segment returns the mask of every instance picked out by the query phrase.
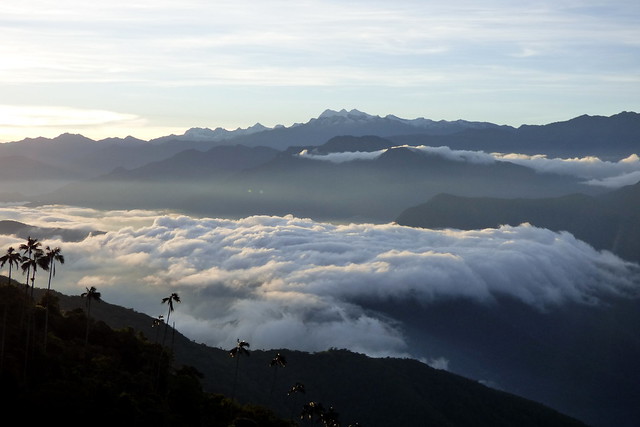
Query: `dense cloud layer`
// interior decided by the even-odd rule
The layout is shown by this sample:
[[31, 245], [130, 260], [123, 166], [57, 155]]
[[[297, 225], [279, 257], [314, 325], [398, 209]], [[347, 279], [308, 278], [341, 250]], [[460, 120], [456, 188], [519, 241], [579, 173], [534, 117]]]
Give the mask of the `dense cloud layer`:
[[[634, 184], [640, 180], [640, 157], [635, 154], [616, 162], [604, 161], [594, 156], [579, 158], [549, 158], [545, 155], [528, 155], [512, 153], [508, 154], [500, 153], [486, 153], [482, 151], [454, 150], [444, 146], [437, 147], [425, 146], [417, 146], [413, 147], [403, 146], [430, 155], [436, 155], [452, 161], [464, 161], [479, 164], [489, 164], [499, 161], [508, 162], [531, 168], [539, 172], [573, 176], [584, 179], [587, 184], [614, 188]], [[304, 149], [299, 155], [304, 158], [341, 163], [358, 160], [374, 160], [387, 151], [386, 149], [373, 152], [350, 152], [321, 154], [314, 154]]]
[[[239, 220], [196, 218], [145, 211], [102, 212], [86, 209], [52, 206], [39, 208], [9, 207], [0, 209], [0, 216], [42, 226], [101, 229], [108, 232], [77, 243], [46, 240], [45, 245], [60, 245], [68, 262], [58, 269], [53, 288], [69, 294], [79, 294], [88, 286], [96, 286], [106, 300], [157, 316], [167, 312], [160, 298], [177, 291], [183, 300], [171, 317], [179, 329], [195, 340], [223, 348], [232, 346], [237, 337], [250, 341], [255, 348], [292, 348], [320, 351], [332, 346], [377, 355], [406, 355], [407, 346], [399, 323], [367, 309], [367, 301], [418, 300], [427, 305], [442, 298], [466, 298], [490, 304], [496, 295], [509, 295], [535, 307], [551, 309], [568, 301], [591, 304], [608, 294], [635, 294], [640, 286], [640, 268], [606, 252], [597, 251], [567, 233], [557, 233], [527, 225], [470, 231], [413, 229], [392, 224], [379, 225], [363, 224], [336, 225], [292, 217], [253, 216]], [[0, 235], [0, 249], [22, 242], [14, 237]], [[43, 278], [35, 285], [46, 286]]]

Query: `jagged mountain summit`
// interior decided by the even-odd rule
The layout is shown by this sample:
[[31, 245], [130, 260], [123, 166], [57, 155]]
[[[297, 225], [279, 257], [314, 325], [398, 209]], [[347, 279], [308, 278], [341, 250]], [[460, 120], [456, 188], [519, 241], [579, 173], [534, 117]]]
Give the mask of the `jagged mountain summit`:
[[221, 142], [240, 136], [244, 136], [272, 129], [257, 122], [256, 124], [247, 128], [238, 128], [234, 130], [230, 130], [220, 127], [214, 129], [198, 127], [189, 128], [183, 135], [170, 135], [153, 139], [148, 142], [163, 143], [169, 141], [210, 141]]

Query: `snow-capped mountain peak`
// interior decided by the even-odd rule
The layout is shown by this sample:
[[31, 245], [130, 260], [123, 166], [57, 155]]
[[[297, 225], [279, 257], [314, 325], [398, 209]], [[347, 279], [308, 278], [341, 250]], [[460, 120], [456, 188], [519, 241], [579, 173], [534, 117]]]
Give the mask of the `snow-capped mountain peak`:
[[341, 118], [362, 119], [367, 119], [376, 117], [360, 111], [356, 109], [353, 109], [349, 111], [345, 109], [338, 111], [327, 109], [317, 118], [320, 119], [327, 119], [339, 117]]

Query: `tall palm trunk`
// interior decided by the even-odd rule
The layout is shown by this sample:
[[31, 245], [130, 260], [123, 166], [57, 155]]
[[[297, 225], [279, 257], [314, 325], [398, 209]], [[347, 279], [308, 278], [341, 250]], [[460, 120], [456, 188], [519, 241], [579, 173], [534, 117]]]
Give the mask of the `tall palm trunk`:
[[5, 347], [6, 332], [7, 314], [8, 308], [9, 306], [6, 302], [3, 306], [3, 316], [2, 327], [0, 347], [0, 376], [3, 372]]
[[165, 325], [162, 342], [162, 347], [164, 347], [166, 340], [169, 324], [169, 320], [172, 309], [171, 311], [171, 307], [168, 312], [167, 319], [165, 323]]
[[[49, 277], [47, 290], [45, 296], [45, 315], [44, 338], [44, 346], [43, 350], [45, 354], [46, 353], [48, 337], [48, 329], [49, 307], [50, 291], [53, 268], [50, 265], [49, 272]], [[52, 259], [50, 263], [53, 263]]]
[[85, 334], [85, 341], [84, 346], [86, 350], [88, 343], [88, 341], [90, 324], [91, 316], [90, 317], [91, 305], [91, 299], [92, 298], [88, 297], [87, 302], [87, 322]]

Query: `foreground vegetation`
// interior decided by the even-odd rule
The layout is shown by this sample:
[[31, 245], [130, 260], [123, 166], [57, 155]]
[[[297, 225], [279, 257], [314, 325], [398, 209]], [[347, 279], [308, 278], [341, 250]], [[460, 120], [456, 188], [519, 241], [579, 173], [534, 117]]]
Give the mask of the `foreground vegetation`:
[[[16, 282], [6, 285], [0, 284], [0, 318], [1, 324], [0, 361], [1, 399], [5, 414], [14, 413], [28, 423], [62, 421], [70, 425], [123, 422], [127, 425], [149, 425], [230, 426], [253, 425], [283, 427], [292, 425], [290, 421], [282, 420], [266, 408], [254, 405], [241, 405], [222, 395], [204, 392], [200, 381], [201, 375], [194, 367], [176, 365], [170, 352], [159, 344], [151, 342], [131, 328], [115, 330], [100, 321], [92, 321], [81, 308], [64, 313], [59, 309], [57, 297], [49, 293], [49, 301], [25, 300], [21, 285]], [[46, 304], [49, 308], [48, 346], [45, 353], [42, 335]], [[85, 341], [88, 321], [92, 327], [89, 342]], [[33, 322], [26, 322], [31, 315]]]

